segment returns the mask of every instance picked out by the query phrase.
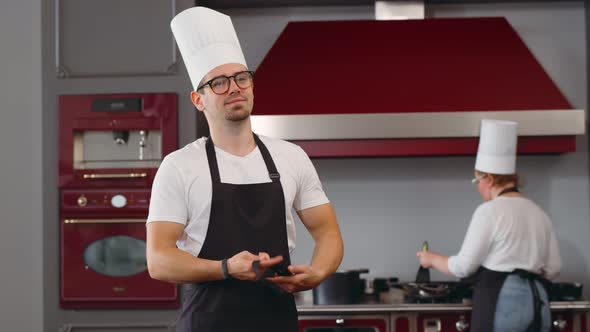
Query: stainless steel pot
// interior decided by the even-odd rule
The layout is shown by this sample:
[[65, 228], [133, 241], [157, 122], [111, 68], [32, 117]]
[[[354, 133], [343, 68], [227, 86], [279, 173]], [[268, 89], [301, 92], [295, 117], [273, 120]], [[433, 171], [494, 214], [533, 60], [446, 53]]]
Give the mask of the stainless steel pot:
[[353, 270], [346, 270], [338, 271], [334, 273], [315, 288], [313, 290], [313, 303], [318, 305], [341, 304], [353, 304], [359, 302], [364, 289], [364, 284], [360, 278], [360, 274], [369, 272], [369, 269], [355, 269]]

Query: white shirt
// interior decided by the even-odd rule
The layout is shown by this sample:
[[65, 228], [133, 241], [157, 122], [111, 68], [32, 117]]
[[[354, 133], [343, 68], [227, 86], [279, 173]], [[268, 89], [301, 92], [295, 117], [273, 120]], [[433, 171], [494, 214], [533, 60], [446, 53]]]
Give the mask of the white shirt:
[[448, 266], [451, 273], [458, 277], [465, 277], [475, 272], [480, 265], [491, 270], [503, 272], [510, 272], [518, 268], [540, 274], [549, 279], [556, 277], [561, 267], [561, 261], [558, 243], [551, 221], [545, 213], [532, 201], [523, 197], [508, 197], [500, 196], [479, 206], [474, 213], [460, 251], [457, 255], [449, 257]]
[[[185, 225], [185, 230], [177, 242], [178, 248], [197, 256], [202, 248], [208, 228], [211, 208], [212, 186], [205, 145], [207, 139], [201, 138], [164, 157], [156, 175], [152, 188], [149, 212], [147, 223], [154, 221], [166, 221], [179, 223]], [[279, 173], [285, 199], [286, 224], [289, 250], [295, 249], [295, 227], [292, 209], [298, 211], [324, 204], [329, 203], [315, 169], [306, 153], [297, 145], [284, 141], [259, 135], [259, 137], [268, 149]], [[260, 151], [257, 146], [251, 153], [243, 157], [233, 155], [215, 147], [221, 182], [235, 184], [246, 184], [271, 182], [268, 172]]]

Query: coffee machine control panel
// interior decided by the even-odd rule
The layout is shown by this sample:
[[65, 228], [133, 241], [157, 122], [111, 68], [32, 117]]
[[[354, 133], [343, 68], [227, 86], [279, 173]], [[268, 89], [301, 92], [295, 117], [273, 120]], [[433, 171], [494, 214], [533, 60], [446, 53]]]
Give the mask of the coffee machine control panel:
[[146, 210], [149, 208], [150, 190], [132, 189], [112, 189], [104, 190], [97, 189], [93, 190], [64, 190], [62, 193], [61, 203], [62, 209], [69, 210], [112, 210], [112, 211], [124, 209], [125, 210]]

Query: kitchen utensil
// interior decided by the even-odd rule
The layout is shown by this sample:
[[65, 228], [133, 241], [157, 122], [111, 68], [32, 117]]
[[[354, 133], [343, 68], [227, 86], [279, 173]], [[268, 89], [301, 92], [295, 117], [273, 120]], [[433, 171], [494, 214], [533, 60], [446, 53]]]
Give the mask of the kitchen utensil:
[[[429, 269], [425, 268], [420, 265], [417, 273], [416, 276], [415, 282], [418, 283], [426, 283], [430, 282], [430, 273]], [[426, 241], [425, 240], [422, 246], [422, 251], [428, 251], [428, 242]]]
[[445, 301], [449, 303], [461, 303], [465, 299], [470, 299], [472, 296], [472, 290], [473, 286], [461, 282], [453, 281], [433, 281], [429, 283], [419, 283], [411, 282], [395, 283], [390, 286], [390, 291], [395, 288], [401, 290], [404, 294], [404, 301], [407, 303], [444, 303]]
[[288, 270], [288, 266], [283, 262], [277, 264], [269, 267], [266, 270], [264, 274], [260, 270], [260, 260], [256, 260], [252, 262], [252, 268], [256, 275], [257, 279], [269, 277], [282, 276], [292, 276], [292, 273]]
[[548, 294], [551, 301], [577, 301], [582, 299], [583, 284], [576, 282], [557, 282], [551, 284], [548, 288]]
[[388, 290], [379, 294], [379, 299], [381, 303], [389, 304], [398, 303], [403, 303], [405, 297], [405, 293], [403, 289], [396, 287], [390, 287]]
[[368, 273], [369, 269], [355, 269], [353, 270], [346, 270], [338, 271], [334, 273], [319, 285], [313, 289], [313, 303], [322, 305], [331, 304], [351, 304], [360, 302], [364, 289], [364, 284], [360, 277], [360, 273]]

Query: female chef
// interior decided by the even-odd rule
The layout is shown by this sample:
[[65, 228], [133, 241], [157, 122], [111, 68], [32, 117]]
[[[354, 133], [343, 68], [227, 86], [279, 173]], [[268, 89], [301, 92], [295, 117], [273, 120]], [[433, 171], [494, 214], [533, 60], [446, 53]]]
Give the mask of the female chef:
[[485, 332], [490, 331], [550, 331], [550, 312], [548, 297], [545, 285], [559, 273], [561, 262], [558, 243], [551, 221], [541, 208], [520, 193], [518, 177], [515, 171], [517, 134], [517, 123], [509, 121], [485, 120], [481, 122], [480, 137], [473, 182], [484, 201], [474, 213], [459, 253], [450, 257], [427, 251], [418, 252], [420, 263], [423, 267], [436, 269], [461, 278], [473, 275], [475, 282], [471, 323], [471, 331]]

